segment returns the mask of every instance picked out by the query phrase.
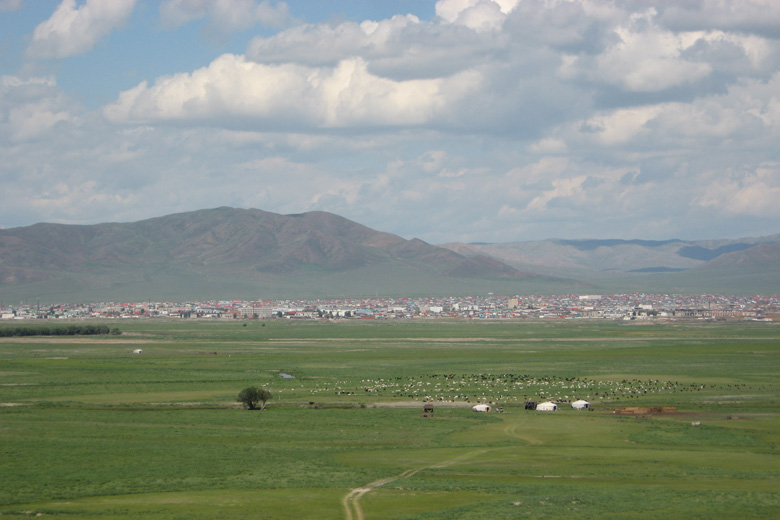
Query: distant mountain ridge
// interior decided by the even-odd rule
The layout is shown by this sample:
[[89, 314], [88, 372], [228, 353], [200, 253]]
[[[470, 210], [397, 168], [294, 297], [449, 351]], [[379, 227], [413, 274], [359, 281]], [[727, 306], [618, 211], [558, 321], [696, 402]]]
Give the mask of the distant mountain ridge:
[[465, 256], [475, 254], [490, 256], [517, 269], [554, 276], [579, 279], [596, 287], [650, 290], [672, 289], [705, 292], [780, 292], [780, 234], [770, 236], [733, 239], [691, 241], [678, 239], [655, 241], [645, 240], [595, 239], [572, 240], [554, 239], [538, 241], [498, 243], [449, 243], [442, 245]]
[[756, 238], [697, 241], [673, 240], [551, 240], [486, 244], [452, 243], [438, 246], [372, 229], [335, 214], [317, 211], [287, 216], [260, 210], [222, 207], [157, 217], [136, 222], [87, 225], [38, 224], [0, 231], [0, 304], [33, 298], [45, 301], [164, 300], [227, 298], [310, 298], [484, 294], [518, 294], [650, 292], [780, 293], [780, 235]]
[[764, 244], [780, 244], [780, 234], [765, 237], [734, 239], [691, 241], [674, 239], [661, 241], [609, 239], [587, 239], [575, 240], [553, 239], [538, 241], [498, 243], [449, 243], [442, 246], [465, 255], [480, 254], [491, 256], [520, 269], [570, 268], [584, 270], [613, 270], [630, 272], [642, 269], [660, 269], [676, 271], [698, 267], [705, 263], [728, 254], [750, 250]]
[[344, 285], [352, 287], [363, 278], [375, 291], [421, 287], [416, 280], [427, 280], [432, 288], [437, 285], [458, 287], [463, 280], [516, 280], [544, 278], [514, 269], [495, 259], [478, 254], [465, 257], [448, 249], [431, 245], [417, 239], [407, 240], [393, 234], [377, 231], [334, 214], [323, 212], [283, 215], [258, 210], [223, 207], [176, 214], [129, 223], [107, 223], [83, 226], [44, 223], [0, 231], [0, 293], [68, 294], [68, 287], [87, 286], [91, 291], [75, 291], [103, 295], [148, 293], [164, 299], [163, 287], [172, 293], [206, 297], [208, 291], [234, 290], [242, 286], [260, 293], [266, 291], [300, 293], [305, 287], [338, 294]]

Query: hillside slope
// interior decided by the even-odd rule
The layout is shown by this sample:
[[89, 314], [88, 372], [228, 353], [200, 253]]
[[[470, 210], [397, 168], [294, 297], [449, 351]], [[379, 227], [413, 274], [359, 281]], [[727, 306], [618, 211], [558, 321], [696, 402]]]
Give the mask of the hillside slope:
[[252, 209], [223, 208], [177, 214], [130, 223], [108, 223], [86, 226], [42, 224], [0, 231], [0, 288], [4, 295], [33, 297], [48, 296], [93, 298], [98, 295], [107, 298], [142, 297], [154, 298], [239, 296], [248, 292], [299, 295], [309, 291], [326, 294], [357, 294], [428, 290], [441, 292], [450, 287], [456, 291], [477, 286], [479, 280], [514, 282], [540, 278], [512, 268], [492, 258], [478, 255], [465, 257], [448, 249], [374, 230], [334, 214], [323, 212], [283, 215]]
[[487, 244], [450, 243], [442, 246], [464, 255], [487, 255], [517, 269], [537, 272], [545, 275], [579, 279], [595, 289], [604, 292], [640, 291], [663, 292], [718, 292], [731, 293], [776, 292], [780, 282], [780, 234], [767, 237], [697, 241], [671, 240], [659, 241], [637, 240], [567, 240], [553, 239], [540, 241]]

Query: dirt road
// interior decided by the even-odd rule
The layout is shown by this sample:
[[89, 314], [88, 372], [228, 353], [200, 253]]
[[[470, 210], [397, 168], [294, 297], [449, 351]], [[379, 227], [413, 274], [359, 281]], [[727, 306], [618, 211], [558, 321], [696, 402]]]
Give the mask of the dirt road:
[[346, 520], [366, 520], [359, 500], [366, 494], [377, 488], [404, 477], [410, 477], [425, 469], [434, 469], [447, 467], [458, 463], [488, 451], [484, 450], [475, 450], [454, 458], [432, 465], [414, 469], [409, 469], [395, 476], [390, 477], [378, 480], [353, 489], [344, 497], [342, 501], [345, 511], [345, 516]]

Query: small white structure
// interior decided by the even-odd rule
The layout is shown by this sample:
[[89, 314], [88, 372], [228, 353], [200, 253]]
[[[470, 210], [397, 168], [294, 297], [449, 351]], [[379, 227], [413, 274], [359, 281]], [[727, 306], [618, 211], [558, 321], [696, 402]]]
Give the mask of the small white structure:
[[572, 408], [579, 410], [588, 409], [590, 405], [590, 403], [584, 400], [578, 400], [576, 401], [575, 401], [571, 404]]
[[134, 351], [133, 349], [133, 354], [142, 354], [143, 352], [143, 350], [141, 349], [135, 349]]
[[557, 411], [557, 406], [555, 403], [548, 401], [549, 402], [544, 402], [537, 405], [536, 410], [539, 411], [548, 412]]
[[484, 404], [477, 404], [472, 407], [473, 412], [490, 412], [491, 408], [490, 405]]

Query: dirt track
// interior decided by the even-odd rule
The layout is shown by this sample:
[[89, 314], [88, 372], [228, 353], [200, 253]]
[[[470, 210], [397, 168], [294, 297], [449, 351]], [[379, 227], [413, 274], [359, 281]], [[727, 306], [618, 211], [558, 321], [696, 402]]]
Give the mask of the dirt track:
[[345, 516], [346, 520], [365, 520], [364, 514], [359, 500], [366, 494], [377, 488], [401, 478], [410, 477], [425, 469], [434, 469], [447, 467], [485, 452], [486, 450], [474, 450], [463, 455], [432, 465], [414, 469], [409, 469], [398, 475], [378, 480], [353, 489], [344, 497], [342, 501], [345, 511]]

